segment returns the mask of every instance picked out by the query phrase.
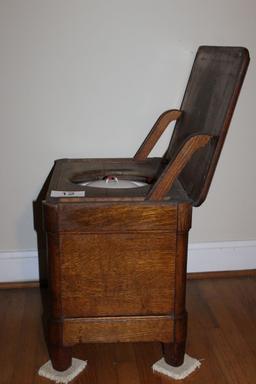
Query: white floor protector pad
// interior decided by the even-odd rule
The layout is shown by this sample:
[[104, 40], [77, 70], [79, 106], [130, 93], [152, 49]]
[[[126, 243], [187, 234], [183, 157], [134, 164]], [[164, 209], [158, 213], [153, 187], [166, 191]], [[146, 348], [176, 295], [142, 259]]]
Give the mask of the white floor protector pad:
[[170, 377], [176, 380], [180, 380], [185, 378], [198, 368], [200, 368], [201, 364], [200, 361], [185, 354], [184, 362], [181, 366], [177, 367], [174, 367], [170, 365], [165, 362], [164, 358], [161, 359], [155, 363], [152, 367], [153, 371], [157, 372]]
[[79, 360], [81, 359], [72, 358], [72, 363], [71, 367], [66, 370], [61, 372], [54, 369], [50, 360], [41, 367], [38, 372], [39, 375], [49, 379], [57, 383], [67, 384], [68, 383], [72, 380], [80, 373], [84, 370], [87, 364], [87, 361]]

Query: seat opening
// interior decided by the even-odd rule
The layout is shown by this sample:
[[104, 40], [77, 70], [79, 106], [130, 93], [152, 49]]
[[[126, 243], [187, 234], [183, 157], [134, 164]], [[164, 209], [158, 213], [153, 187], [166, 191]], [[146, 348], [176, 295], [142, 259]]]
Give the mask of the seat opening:
[[71, 179], [71, 181], [76, 184], [82, 186], [97, 188], [118, 189], [140, 188], [148, 185], [152, 181], [148, 178], [144, 177], [140, 175], [122, 175], [117, 173], [105, 175], [95, 173], [94, 175], [89, 175], [81, 177], [77, 176]]

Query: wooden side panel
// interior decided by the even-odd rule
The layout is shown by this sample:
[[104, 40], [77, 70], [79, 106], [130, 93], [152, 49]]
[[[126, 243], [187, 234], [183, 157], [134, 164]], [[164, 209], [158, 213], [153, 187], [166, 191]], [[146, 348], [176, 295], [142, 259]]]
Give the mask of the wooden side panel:
[[170, 342], [173, 338], [173, 318], [166, 316], [158, 316], [144, 317], [118, 317], [100, 318], [78, 319], [66, 319], [64, 322], [64, 332], [63, 337], [65, 345], [73, 345], [79, 343], [102, 342], [122, 342], [151, 341]]
[[105, 234], [65, 233], [61, 235], [62, 269], [62, 284], [61, 289], [63, 308], [63, 313], [65, 317], [137, 315], [169, 314], [173, 311], [174, 303], [174, 283], [176, 234], [168, 233], [153, 232], [149, 233], [135, 233]]
[[167, 231], [176, 230], [177, 214], [177, 205], [158, 204], [128, 204], [116, 205], [112, 203], [111, 205], [95, 204], [59, 204], [59, 230], [62, 232], [71, 232], [75, 231], [84, 232], [98, 232], [145, 231], [158, 230]]

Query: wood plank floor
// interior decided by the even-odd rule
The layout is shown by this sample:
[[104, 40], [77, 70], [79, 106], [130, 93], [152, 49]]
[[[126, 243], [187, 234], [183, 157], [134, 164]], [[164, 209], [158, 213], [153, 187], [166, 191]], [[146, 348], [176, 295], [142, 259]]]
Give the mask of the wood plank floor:
[[[202, 384], [256, 384], [256, 277], [250, 277], [242, 278], [199, 280], [192, 280], [188, 282], [187, 296], [187, 307], [189, 314], [189, 324], [187, 350], [189, 354], [202, 360], [202, 368], [186, 379], [178, 382]], [[36, 373], [39, 367], [48, 360], [48, 356], [41, 325], [41, 302], [39, 288], [19, 289], [0, 290], [0, 384], [47, 384], [48, 380], [38, 377]], [[151, 365], [161, 357], [161, 348], [159, 343], [124, 343], [122, 344], [101, 344], [81, 345], [74, 348], [73, 356], [88, 360], [88, 368], [73, 382], [77, 384], [166, 384], [176, 382], [152, 373]]]

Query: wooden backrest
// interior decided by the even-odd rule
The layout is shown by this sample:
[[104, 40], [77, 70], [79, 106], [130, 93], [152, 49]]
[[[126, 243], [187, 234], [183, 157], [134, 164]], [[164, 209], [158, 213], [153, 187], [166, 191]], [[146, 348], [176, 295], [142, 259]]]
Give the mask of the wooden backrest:
[[165, 159], [172, 160], [177, 153], [179, 149], [190, 135], [197, 134], [207, 134], [214, 135], [215, 139], [210, 141], [207, 145], [196, 152], [185, 167], [179, 176], [179, 180], [189, 196], [193, 200], [193, 205], [198, 206], [205, 200], [224, 141], [249, 62], [249, 54], [246, 48], [238, 47], [224, 47], [202, 46], [198, 50], [192, 69], [183, 100], [181, 105], [182, 115], [176, 123], [170, 144], [164, 156]]

